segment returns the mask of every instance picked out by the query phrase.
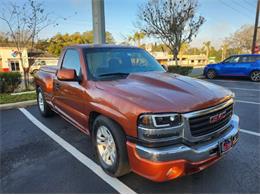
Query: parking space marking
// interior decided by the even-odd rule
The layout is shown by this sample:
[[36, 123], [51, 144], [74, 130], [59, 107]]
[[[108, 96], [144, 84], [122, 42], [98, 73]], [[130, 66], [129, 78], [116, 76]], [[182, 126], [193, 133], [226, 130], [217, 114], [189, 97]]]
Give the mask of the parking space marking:
[[260, 90], [254, 89], [240, 88], [226, 87], [233, 90], [240, 90], [249, 91], [253, 91], [260, 92]]
[[241, 132], [246, 133], [252, 135], [254, 135], [260, 137], [260, 133], [258, 133], [251, 131], [243, 129], [240, 129]]
[[239, 100], [235, 99], [235, 102], [241, 103], [245, 103], [252, 104], [260, 105], [260, 102], [255, 102], [249, 101]]
[[20, 111], [34, 124], [41, 130], [56, 142], [62, 147], [79, 161], [87, 167], [98, 176], [112, 187], [117, 191], [120, 193], [125, 194], [136, 194], [136, 192], [134, 191], [126, 185], [116, 178], [110, 176], [103, 171], [101, 167], [78, 150], [62, 138], [60, 137], [43, 124], [37, 119], [28, 111], [24, 108], [19, 108]]
[[250, 84], [248, 83], [253, 84], [260, 85], [258, 83], [249, 81], [243, 81], [229, 80], [217, 80], [213, 79], [215, 80], [205, 79], [208, 81], [210, 81], [215, 82], [213, 81], [228, 83], [228, 82], [233, 83], [245, 83]]

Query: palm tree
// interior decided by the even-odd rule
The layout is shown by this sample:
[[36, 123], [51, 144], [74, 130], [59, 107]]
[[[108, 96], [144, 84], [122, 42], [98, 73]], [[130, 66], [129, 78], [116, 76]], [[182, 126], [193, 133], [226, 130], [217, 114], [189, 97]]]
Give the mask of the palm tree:
[[134, 41], [137, 42], [137, 46], [140, 47], [141, 46], [141, 42], [145, 37], [145, 33], [143, 32], [135, 32], [135, 34], [133, 36]]
[[180, 58], [180, 64], [182, 64], [182, 56], [185, 54], [189, 47], [189, 44], [187, 43], [182, 43], [180, 49], [179, 54], [180, 56], [179, 60]]
[[203, 50], [206, 51], [207, 61], [209, 57], [209, 53], [211, 48], [211, 42], [209, 41], [205, 42], [203, 44]]
[[141, 46], [141, 42], [145, 37], [145, 33], [143, 32], [135, 32], [133, 36], [129, 36], [127, 37], [127, 41], [129, 42], [133, 41], [136, 45], [137, 42], [137, 46], [140, 47]]

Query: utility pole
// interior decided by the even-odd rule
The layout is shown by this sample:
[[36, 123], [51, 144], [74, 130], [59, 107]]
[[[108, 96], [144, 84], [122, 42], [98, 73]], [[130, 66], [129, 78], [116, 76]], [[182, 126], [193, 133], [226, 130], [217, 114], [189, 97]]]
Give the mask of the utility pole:
[[257, 32], [258, 27], [259, 15], [260, 4], [260, 0], [257, 1], [256, 15], [255, 22], [254, 33], [253, 37], [252, 50], [252, 54], [255, 53], [256, 44]]
[[92, 13], [93, 27], [94, 43], [97, 44], [104, 44], [105, 42], [105, 24], [104, 7], [104, 0], [92, 0]]

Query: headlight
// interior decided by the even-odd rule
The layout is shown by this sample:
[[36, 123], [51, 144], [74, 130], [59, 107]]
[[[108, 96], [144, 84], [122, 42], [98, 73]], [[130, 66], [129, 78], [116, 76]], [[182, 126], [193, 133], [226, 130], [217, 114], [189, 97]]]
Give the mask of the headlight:
[[160, 141], [162, 140], [175, 138], [180, 136], [180, 134], [183, 128], [183, 121], [181, 115], [175, 113], [171, 113], [169, 114], [144, 114], [139, 117], [138, 122], [138, 134], [139, 138], [144, 140], [151, 141]]

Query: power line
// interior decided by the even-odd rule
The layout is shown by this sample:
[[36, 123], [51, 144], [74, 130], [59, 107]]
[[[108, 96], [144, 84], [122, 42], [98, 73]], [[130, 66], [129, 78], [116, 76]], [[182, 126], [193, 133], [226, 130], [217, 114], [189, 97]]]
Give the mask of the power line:
[[251, 14], [253, 10], [248, 9], [248, 8], [243, 5], [240, 4], [242, 3], [238, 2], [240, 1], [234, 2], [234, 0], [232, 0], [235, 4], [236, 5], [242, 8], [243, 10], [248, 11], [249, 11]]
[[[227, 4], [222, 0], [220, 0], [221, 3], [227, 7], [231, 8], [232, 10], [240, 14], [241, 15], [242, 15], [241, 11], [237, 10], [239, 9], [234, 8], [228, 4]], [[250, 17], [252, 17], [250, 15], [243, 13], [246, 15]]]
[[255, 8], [255, 6], [251, 4], [252, 3], [246, 0], [244, 0], [245, 3], [250, 6], [254, 8]]

